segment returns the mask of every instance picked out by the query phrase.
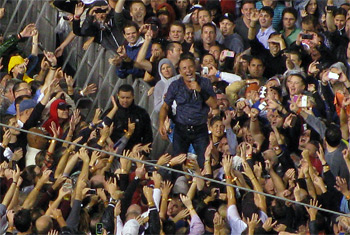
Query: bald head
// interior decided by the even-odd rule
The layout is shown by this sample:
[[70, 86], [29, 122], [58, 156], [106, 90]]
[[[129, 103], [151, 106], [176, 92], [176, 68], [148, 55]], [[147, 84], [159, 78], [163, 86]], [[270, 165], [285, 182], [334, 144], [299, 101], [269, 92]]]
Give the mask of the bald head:
[[38, 234], [48, 234], [48, 233], [53, 227], [53, 222], [49, 215], [43, 215], [36, 220], [35, 225], [36, 229]]
[[[46, 146], [48, 141], [47, 140], [46, 138], [33, 134], [29, 133], [28, 132], [27, 137], [28, 145], [31, 147], [38, 149], [42, 149], [41, 150], [45, 149]], [[45, 135], [47, 134], [44, 130], [34, 127], [29, 130], [30, 131], [36, 133]]]

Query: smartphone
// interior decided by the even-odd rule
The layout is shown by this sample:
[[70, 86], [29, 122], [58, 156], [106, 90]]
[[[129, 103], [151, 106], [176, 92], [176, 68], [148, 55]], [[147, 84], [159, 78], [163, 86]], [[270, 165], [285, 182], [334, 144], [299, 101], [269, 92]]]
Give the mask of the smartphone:
[[207, 67], [203, 67], [202, 72], [203, 75], [207, 75], [209, 72], [209, 68]]
[[309, 39], [309, 40], [313, 39], [313, 35], [311, 34], [302, 34], [302, 39]]
[[301, 107], [305, 108], [306, 107], [308, 106], [307, 99], [308, 101], [308, 97], [304, 95], [303, 95], [301, 99]]
[[330, 80], [331, 79], [334, 80], [338, 80], [339, 78], [339, 74], [333, 72], [329, 72], [328, 76]]
[[260, 103], [259, 107], [258, 105], [259, 110], [264, 110], [267, 105], [268, 104], [264, 101], [265, 102]]
[[317, 64], [316, 63], [316, 68], [321, 71], [326, 68], [325, 64], [321, 63]]
[[294, 116], [292, 116], [291, 124], [290, 124], [292, 128], [296, 125], [297, 120], [297, 116], [292, 115]]
[[103, 234], [103, 224], [101, 223], [97, 223], [96, 226], [96, 234], [98, 235]]
[[12, 161], [12, 170], [16, 170], [17, 168], [16, 169], [17, 161]]
[[94, 195], [96, 195], [97, 194], [96, 189], [91, 189], [89, 190], [88, 190], [87, 194]]
[[149, 178], [152, 177], [152, 171], [148, 171], [148, 176]]
[[326, 9], [328, 11], [334, 11], [338, 8], [335, 6], [327, 6]]
[[234, 57], [235, 56], [235, 52], [231, 51], [224, 51], [223, 55], [227, 57]]

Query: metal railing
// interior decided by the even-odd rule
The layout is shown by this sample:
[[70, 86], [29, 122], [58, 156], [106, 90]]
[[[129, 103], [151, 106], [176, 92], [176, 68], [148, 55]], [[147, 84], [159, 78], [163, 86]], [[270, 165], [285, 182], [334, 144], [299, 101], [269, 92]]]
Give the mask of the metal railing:
[[[82, 102], [86, 102], [89, 104], [82, 112], [89, 121], [93, 116], [95, 108], [99, 107], [104, 111], [111, 105], [110, 96], [115, 94], [119, 86], [123, 84], [129, 84], [133, 86], [135, 93], [135, 103], [140, 106], [146, 109], [151, 116], [154, 139], [153, 145], [157, 147], [151, 157], [155, 158], [165, 151], [168, 147], [169, 143], [161, 139], [157, 131], [158, 123], [157, 115], [153, 110], [153, 96], [147, 96], [150, 86], [141, 79], [132, 80], [132, 78], [124, 79], [119, 79], [116, 74], [116, 68], [108, 63], [108, 58], [114, 57], [113, 53], [103, 48], [98, 44], [92, 43], [87, 50], [83, 50], [83, 43], [88, 38], [76, 37], [65, 49], [63, 56], [62, 69], [64, 70], [69, 66], [74, 73], [74, 78], [76, 86], [81, 88], [89, 84], [94, 83], [97, 85], [98, 89], [97, 93], [78, 101], [77, 106]], [[5, 0], [0, 6], [6, 7], [6, 15], [2, 21], [6, 23], [7, 27], [4, 31], [6, 35], [17, 33], [27, 24], [35, 22], [39, 32], [39, 40], [46, 49], [53, 52], [57, 46], [56, 41], [57, 38], [62, 41], [66, 38], [71, 28], [68, 22], [60, 22], [60, 31], [57, 35], [55, 30], [59, 21], [59, 11], [52, 6], [48, 0]], [[28, 40], [23, 46], [24, 51], [29, 55], [31, 48], [31, 40]]]
[[10, 128], [29, 134], [42, 137], [50, 140], [54, 140], [71, 145], [78, 147], [87, 149], [93, 151], [95, 151], [106, 154], [108, 156], [114, 156], [116, 159], [121, 158], [129, 160], [133, 162], [138, 162], [143, 164], [147, 166], [157, 167], [158, 169], [162, 169], [173, 172], [178, 174], [192, 177], [196, 177], [213, 183], [218, 184], [225, 186], [230, 186], [243, 191], [250, 192], [262, 195], [271, 198], [299, 205], [316, 209], [320, 211], [329, 213], [350, 218], [350, 214], [345, 214], [341, 212], [334, 211], [320, 207], [317, 207], [303, 202], [297, 201], [263, 192], [257, 191], [253, 189], [240, 186], [230, 183], [225, 182], [227, 181], [220, 181], [216, 179], [206, 177], [199, 174], [187, 172], [172, 168], [167, 166], [159, 165], [150, 161], [141, 160], [139, 159], [126, 156], [114, 153], [115, 152], [110, 152], [92, 147], [68, 141], [53, 137], [30, 131], [0, 123], [0, 128], [7, 127], [5, 128]]

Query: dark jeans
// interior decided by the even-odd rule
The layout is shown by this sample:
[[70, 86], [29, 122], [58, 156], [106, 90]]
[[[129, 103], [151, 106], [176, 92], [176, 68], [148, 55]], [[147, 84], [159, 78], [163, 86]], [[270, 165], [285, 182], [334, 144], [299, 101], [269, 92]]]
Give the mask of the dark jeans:
[[181, 125], [183, 124], [176, 123], [175, 125], [174, 134], [173, 139], [174, 137], [173, 144], [174, 156], [183, 153], [187, 153], [189, 148], [190, 144], [192, 144], [197, 155], [197, 160], [200, 167], [203, 168], [205, 159], [204, 154], [209, 143], [209, 138], [207, 125], [205, 124], [197, 126]]

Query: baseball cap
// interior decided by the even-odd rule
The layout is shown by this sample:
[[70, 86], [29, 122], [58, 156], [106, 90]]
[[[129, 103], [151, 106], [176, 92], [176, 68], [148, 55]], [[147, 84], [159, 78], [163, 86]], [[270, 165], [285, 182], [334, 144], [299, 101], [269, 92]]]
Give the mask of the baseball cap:
[[66, 109], [70, 107], [72, 107], [65, 102], [63, 101], [59, 103], [57, 107], [57, 109], [65, 110]]
[[234, 23], [234, 19], [235, 21], [233, 14], [229, 13], [226, 13], [221, 17], [219, 22], [224, 21], [222, 20], [226, 19], [232, 22], [233, 23]]
[[19, 111], [22, 112], [28, 109], [34, 108], [37, 104], [37, 102], [35, 100], [31, 99], [26, 99], [28, 100], [23, 100], [19, 105]]

